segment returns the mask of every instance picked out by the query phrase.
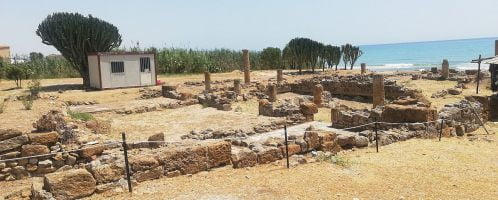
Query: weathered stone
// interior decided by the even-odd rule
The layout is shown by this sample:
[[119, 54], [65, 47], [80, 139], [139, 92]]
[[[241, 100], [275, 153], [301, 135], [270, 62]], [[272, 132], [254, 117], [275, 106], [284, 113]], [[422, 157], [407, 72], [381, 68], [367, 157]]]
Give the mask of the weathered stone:
[[165, 173], [166, 177], [170, 178], [180, 176], [181, 174], [182, 173], [178, 170], [174, 170], [176, 171], [167, 172], [166, 175]]
[[58, 142], [59, 136], [57, 132], [53, 131], [54, 132], [42, 133], [36, 133], [28, 134], [31, 143], [35, 144], [52, 145]]
[[18, 148], [27, 143], [28, 143], [29, 139], [27, 135], [19, 135], [21, 136], [14, 137], [6, 140], [0, 141], [0, 152], [2, 152]]
[[317, 149], [320, 145], [320, 139], [318, 135], [318, 132], [314, 131], [306, 131], [303, 138], [307, 142], [307, 146], [309, 150], [313, 149]]
[[457, 136], [464, 136], [465, 134], [465, 127], [464, 125], [460, 125], [455, 127], [455, 131]]
[[283, 155], [282, 156], [282, 152], [279, 148], [271, 147], [270, 148], [266, 148], [262, 151], [257, 153], [258, 157], [258, 163], [261, 164], [265, 164], [269, 163], [282, 159]]
[[[289, 152], [289, 156], [296, 154], [299, 154], [301, 151], [301, 146], [297, 144], [289, 144], [288, 147]], [[286, 146], [284, 145], [282, 146], [280, 146], [281, 152], [282, 150], [282, 154], [285, 158], [286, 154]]]
[[283, 82], [283, 70], [281, 69], [277, 69], [277, 83], [279, 83]]
[[448, 60], [444, 59], [442, 65], [442, 67], [441, 78], [445, 80], [449, 78], [449, 64]]
[[246, 49], [244, 49], [242, 50], [243, 54], [243, 58], [244, 76], [244, 83], [246, 84], [250, 84], [250, 70], [249, 51]]
[[113, 163], [111, 164], [107, 164], [99, 165], [92, 167], [90, 171], [93, 175], [97, 183], [98, 184], [107, 183], [119, 180], [121, 178], [125, 175], [125, 171], [124, 166], [118, 165], [117, 163]]
[[145, 181], [150, 180], [161, 178], [164, 172], [162, 166], [159, 166], [155, 168], [149, 170], [136, 172], [133, 176], [137, 182], [141, 182]]
[[314, 104], [319, 105], [321, 105], [323, 102], [322, 98], [323, 94], [323, 86], [320, 84], [318, 84], [314, 86], [313, 93], [313, 100]]
[[268, 85], [267, 92], [268, 97], [269, 95], [268, 101], [273, 102], [275, 102], [277, 99], [277, 86], [274, 84], [269, 83]]
[[386, 122], [401, 123], [408, 123], [423, 122], [432, 121], [437, 119], [437, 110], [434, 108], [421, 107], [414, 105], [409, 105], [407, 106], [403, 105], [399, 105], [391, 104], [386, 106], [385, 106], [383, 111], [381, 115], [382, 121]]
[[455, 88], [451, 88], [447, 90], [448, 93], [452, 95], [458, 95], [462, 93], [462, 90], [460, 89]]
[[366, 73], [366, 63], [361, 63], [360, 67], [361, 65], [361, 73], [362, 75]]
[[152, 155], [139, 155], [131, 157], [129, 162], [131, 166], [131, 168], [134, 172], [141, 171], [149, 170], [157, 167], [159, 164], [158, 160]]
[[38, 121], [33, 124], [33, 127], [39, 132], [56, 131], [60, 128], [64, 126], [65, 126], [66, 122], [65, 123], [64, 117], [61, 111], [57, 110], [52, 110], [47, 113], [43, 115], [42, 116]]
[[48, 191], [53, 194], [56, 199], [74, 199], [81, 198], [89, 196], [95, 192], [96, 186], [96, 182], [91, 173], [86, 170], [82, 169], [71, 170], [58, 172], [45, 175], [44, 182], [44, 189]]
[[204, 82], [205, 86], [205, 90], [208, 91], [211, 89], [211, 75], [209, 71], [205, 71], [204, 74], [205, 80]]
[[239, 79], [234, 79], [234, 92], [237, 92], [235, 93], [240, 94], [241, 92], [241, 88], [240, 84], [241, 80]]
[[101, 153], [105, 150], [105, 146], [103, 145], [91, 145], [89, 146], [84, 146], [80, 152], [79, 153], [82, 158], [90, 159], [95, 156], [98, 155], [103, 154]]
[[165, 149], [161, 151], [156, 153], [156, 157], [160, 164], [164, 166], [165, 171], [171, 171], [178, 170], [182, 172], [182, 174], [194, 174], [208, 169], [207, 156], [207, 148], [203, 146], [194, 146], [192, 147], [185, 147], [173, 149]]
[[341, 148], [345, 149], [349, 149], [353, 147], [354, 147], [355, 143], [355, 135], [353, 134], [339, 134], [337, 138], [337, 142]]
[[369, 143], [369, 139], [367, 137], [361, 136], [355, 136], [355, 144], [353, 144], [357, 147], [367, 147]]
[[320, 143], [329, 142], [335, 141], [337, 137], [337, 134], [335, 132], [327, 131], [320, 131], [318, 134], [319, 140], [321, 141], [319, 141]]
[[231, 162], [231, 144], [228, 142], [224, 141], [222, 142], [215, 143], [207, 146], [207, 156], [209, 167], [216, 167], [224, 165], [229, 165]]
[[0, 141], [6, 140], [8, 139], [22, 135], [22, 132], [17, 130], [11, 129], [0, 129]]
[[37, 200], [50, 200], [54, 199], [52, 194], [43, 189], [44, 184], [43, 182], [43, 178], [39, 177], [35, 178], [32, 178], [30, 192], [30, 199]]
[[380, 105], [384, 105], [385, 98], [385, 94], [384, 77], [382, 74], [375, 74], [373, 77], [373, 108], [375, 108]]
[[341, 146], [336, 142], [325, 142], [323, 143], [322, 143], [319, 149], [321, 151], [328, 152], [332, 152], [330, 153], [335, 154], [341, 151]]
[[163, 144], [164, 144], [165, 139], [164, 138], [164, 133], [160, 132], [162, 133], [158, 133], [153, 135], [148, 138], [149, 143], [149, 147], [154, 148], [156, 148]]
[[48, 154], [50, 151], [48, 147], [44, 145], [36, 145], [26, 144], [28, 145], [23, 145], [21, 149], [21, 156], [25, 157], [30, 156], [39, 155]]
[[233, 167], [236, 168], [252, 167], [256, 165], [258, 162], [258, 157], [256, 153], [246, 148], [241, 148], [243, 149], [236, 149], [238, 150], [233, 149], [232, 158]]

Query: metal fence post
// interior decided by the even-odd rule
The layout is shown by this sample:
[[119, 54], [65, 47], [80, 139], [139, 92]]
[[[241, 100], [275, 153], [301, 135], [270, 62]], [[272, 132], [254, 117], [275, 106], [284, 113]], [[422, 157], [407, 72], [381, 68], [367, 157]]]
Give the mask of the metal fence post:
[[441, 141], [442, 133], [443, 132], [444, 118], [442, 118], [441, 121], [440, 131], [439, 136], [439, 141]]
[[376, 152], [379, 152], [379, 145], [378, 130], [378, 121], [376, 121], [375, 124], [375, 132], [376, 148]]
[[129, 167], [127, 151], [126, 137], [124, 132], [122, 132], [122, 144], [124, 152], [125, 166], [127, 179], [128, 185], [128, 189], [131, 194], [132, 191], [132, 187], [130, 175], [130, 171]]
[[287, 125], [285, 122], [284, 127], [285, 143], [286, 152], [287, 168], [289, 168], [290, 167], [289, 162], [288, 142], [287, 131]]

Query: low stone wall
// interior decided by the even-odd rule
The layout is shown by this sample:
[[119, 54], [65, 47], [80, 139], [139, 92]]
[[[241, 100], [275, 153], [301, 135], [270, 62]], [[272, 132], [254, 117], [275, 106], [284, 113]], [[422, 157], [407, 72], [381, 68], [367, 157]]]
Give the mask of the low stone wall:
[[[312, 92], [315, 85], [320, 84], [322, 85], [324, 91], [329, 91], [333, 95], [358, 96], [366, 97], [371, 98], [373, 94], [373, 88], [372, 86], [373, 80], [371, 76], [361, 75], [355, 75], [353, 76], [329, 76], [317, 77], [310, 79], [305, 79], [298, 82], [290, 84], [291, 91], [295, 93], [307, 95], [312, 95]], [[384, 86], [385, 84], [385, 94], [386, 98], [391, 99], [396, 99], [403, 96], [411, 96], [415, 98], [419, 97], [418, 92], [415, 90], [408, 89], [398, 85], [392, 81], [386, 80]]]

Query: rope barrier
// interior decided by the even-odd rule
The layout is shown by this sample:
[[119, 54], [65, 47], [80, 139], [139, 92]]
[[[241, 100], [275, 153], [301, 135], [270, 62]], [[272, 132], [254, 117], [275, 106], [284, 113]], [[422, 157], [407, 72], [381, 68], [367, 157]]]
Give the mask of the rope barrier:
[[[0, 160], [0, 163], [10, 162], [34, 158], [39, 158], [50, 157], [56, 155], [60, 153], [73, 153], [82, 151], [87, 149], [91, 149], [93, 147], [86, 147], [85, 149], [85, 146], [91, 146], [89, 145], [84, 145], [83, 148], [65, 151], [61, 151], [50, 153], [38, 155], [29, 156], [14, 158]], [[180, 143], [177, 141], [135, 141], [131, 143], [128, 143], [128, 145], [132, 145], [144, 143], [157, 143], [164, 144], [169, 143], [171, 144], [176, 143]], [[120, 141], [110, 141], [110, 142], [102, 144], [106, 147], [116, 145], [120, 145], [123, 143]]]

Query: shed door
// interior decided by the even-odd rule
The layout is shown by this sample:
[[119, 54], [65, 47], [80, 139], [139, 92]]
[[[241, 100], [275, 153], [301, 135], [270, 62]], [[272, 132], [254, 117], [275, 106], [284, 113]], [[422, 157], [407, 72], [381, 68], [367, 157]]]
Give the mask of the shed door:
[[151, 66], [150, 57], [141, 57], [140, 60], [140, 76], [141, 86], [155, 85], [152, 83], [152, 79]]

